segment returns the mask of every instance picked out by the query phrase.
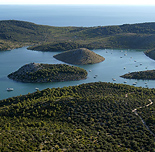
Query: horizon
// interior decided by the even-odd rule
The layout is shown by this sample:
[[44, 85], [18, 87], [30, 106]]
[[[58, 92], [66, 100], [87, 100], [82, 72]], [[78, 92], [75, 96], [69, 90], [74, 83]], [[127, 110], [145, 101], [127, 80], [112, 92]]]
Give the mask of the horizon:
[[36, 0], [31, 1], [33, 0], [1, 0], [0, 5], [117, 5], [115, 6], [120, 5], [130, 5], [135, 6], [133, 5], [138, 6], [136, 5], [141, 6], [145, 6], [143, 5], [151, 6], [155, 5], [155, 1], [151, 0], [146, 0], [148, 1], [144, 0], [145, 1], [137, 0], [132, 0], [128, 1], [120, 0], [115, 1], [115, 0], [104, 1], [96, 0], [97, 1], [90, 0], [89, 2], [86, 0], [77, 0], [79, 1], [66, 0], [65, 2], [62, 0], [56, 0], [58, 1], [52, 0], [43, 0], [45, 1], [38, 0], [40, 1]]

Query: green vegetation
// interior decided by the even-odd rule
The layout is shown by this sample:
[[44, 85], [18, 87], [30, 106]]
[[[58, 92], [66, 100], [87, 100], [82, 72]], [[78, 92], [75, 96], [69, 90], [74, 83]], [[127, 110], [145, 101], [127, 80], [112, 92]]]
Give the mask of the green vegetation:
[[82, 65], [87, 64], [92, 64], [101, 62], [105, 60], [105, 58], [85, 48], [79, 48], [81, 49], [68, 50], [70, 51], [63, 52], [59, 54], [55, 55], [54, 54], [54, 58], [55, 58], [61, 61], [68, 63], [77, 65], [82, 64]]
[[32, 82], [30, 83], [39, 82], [47, 82], [64, 81], [68, 81], [85, 79], [87, 76], [87, 71], [81, 68], [67, 65], [63, 64], [43, 64], [35, 63], [31, 63], [23, 66], [18, 70], [17, 71], [12, 73], [8, 75], [9, 78], [17, 81], [26, 82]]
[[34, 46], [29, 47], [28, 49], [32, 50], [43, 51], [66, 51], [74, 49], [83, 48], [87, 48], [91, 49], [95, 48], [90, 46], [92, 45], [84, 44], [80, 44], [76, 42], [62, 42], [58, 43], [53, 43], [55, 44], [51, 43], [45, 43], [40, 45]]
[[136, 79], [151, 80], [155, 80], [155, 70], [146, 70], [148, 71], [144, 71], [132, 72], [121, 76], [121, 77], [129, 79]]
[[144, 52], [147, 56], [155, 60], [155, 48], [151, 49], [150, 49]]
[[31, 23], [22, 21], [10, 20], [0, 21], [0, 50], [5, 50], [23, 46], [28, 45], [35, 45], [29, 49], [45, 51], [52, 51], [76, 49], [79, 47], [85, 47], [89, 49], [106, 48], [119, 48], [142, 49], [150, 49], [155, 48], [155, 43], [154, 45], [155, 37], [155, 23], [128, 24], [117, 26], [109, 26], [87, 27], [58, 27], [38, 25]]
[[[105, 83], [100, 82], [98, 83], [83, 84], [78, 86], [72, 86], [68, 87], [47, 89], [30, 94], [11, 98], [0, 101], [0, 146], [0, 151], [72, 151], [105, 151], [110, 152], [127, 151], [146, 152], [148, 151], [153, 152], [155, 147], [154, 142], [154, 138], [136, 115], [131, 111], [134, 109], [141, 106], [144, 108], [138, 109], [138, 113], [144, 118], [147, 124], [154, 133], [155, 131], [154, 125], [155, 95], [155, 89], [137, 88], [129, 85]], [[148, 100], [152, 100], [153, 104], [145, 108], [146, 103], [147, 104], [151, 102]]]

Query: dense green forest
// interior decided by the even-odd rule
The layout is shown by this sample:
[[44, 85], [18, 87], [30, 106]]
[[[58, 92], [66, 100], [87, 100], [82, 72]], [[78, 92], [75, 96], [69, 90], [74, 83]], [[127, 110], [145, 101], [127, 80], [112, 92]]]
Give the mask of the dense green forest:
[[64, 64], [45, 64], [35, 63], [31, 63], [23, 66], [18, 70], [8, 75], [9, 78], [18, 81], [25, 82], [29, 82], [33, 83], [38, 82], [48, 82], [65, 81], [69, 81], [85, 79], [87, 76], [87, 71], [79, 67], [72, 66]]
[[[69, 86], [69, 87], [46, 89], [42, 91], [37, 91], [31, 94], [5, 99], [0, 101], [0, 151], [79, 151], [97, 151], [116, 152], [121, 151], [149, 152], [147, 151], [154, 152], [155, 148], [154, 137], [144, 125], [138, 116], [133, 111], [133, 109], [140, 107], [137, 112], [145, 121], [151, 131], [155, 133], [154, 124], [155, 126], [155, 89], [141, 88], [120, 84], [105, 83], [101, 82], [95, 83], [84, 84], [77, 86]], [[154, 103], [149, 106], [145, 106], [151, 102], [150, 101]]]
[[121, 77], [129, 79], [136, 79], [151, 80], [155, 80], [155, 70], [148, 70], [146, 71], [141, 71], [128, 73], [124, 75], [121, 76]]
[[155, 42], [155, 23], [150, 23], [130, 24], [126, 24], [118, 26], [109, 26], [87, 27], [58, 27], [38, 25], [28, 22], [12, 20], [5, 20], [0, 22], [0, 50], [5, 50], [23, 46], [28, 45], [35, 45], [29, 48], [31, 49], [45, 51], [54, 51], [71, 49], [75, 49], [78, 47], [85, 47], [89, 49], [106, 48], [119, 48], [142, 49], [150, 49], [155, 47], [154, 40]]

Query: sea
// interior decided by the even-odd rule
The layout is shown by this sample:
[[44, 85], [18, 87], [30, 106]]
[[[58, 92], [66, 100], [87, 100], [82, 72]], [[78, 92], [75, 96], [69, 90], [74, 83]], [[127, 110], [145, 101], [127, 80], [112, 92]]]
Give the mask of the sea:
[[[36, 92], [35, 88], [39, 88], [40, 91], [46, 88], [60, 87], [78, 85], [83, 83], [98, 82], [105, 82], [118, 83], [141, 87], [155, 88], [155, 81], [151, 80], [130, 80], [119, 77], [126, 73], [130, 72], [155, 69], [155, 61], [146, 56], [143, 52], [145, 50], [121, 49], [103, 49], [91, 50], [96, 53], [104, 57], [105, 57], [105, 61], [100, 63], [89, 65], [82, 65], [78, 66], [87, 70], [88, 74], [87, 79], [78, 81], [57, 82], [45, 83], [23, 83], [14, 81], [7, 78], [7, 75], [17, 70], [25, 64], [33, 62], [40, 63], [58, 64], [63, 62], [57, 60], [52, 57], [59, 52], [47, 52], [35, 51], [27, 50], [28, 45], [27, 47], [20, 48], [8, 51], [0, 51], [0, 100], [29, 93]], [[0, 5], [0, 20], [18, 20], [32, 22], [36, 24], [46, 25], [53, 26], [74, 26], [81, 27], [104, 26], [113, 25], [132, 24], [148, 22], [155, 22], [155, 6], [127, 6], [119, 5], [121, 6], [105, 5]], [[15, 89], [13, 91], [7, 92], [6, 90], [7, 87]]]
[[54, 26], [85, 26], [83, 27], [98, 26], [117, 25], [128, 24], [140, 23], [149, 22], [154, 22], [155, 20], [155, 6], [142, 6], [120, 5], [69, 5], [0, 5], [0, 20], [19, 20], [32, 22], [38, 24]]

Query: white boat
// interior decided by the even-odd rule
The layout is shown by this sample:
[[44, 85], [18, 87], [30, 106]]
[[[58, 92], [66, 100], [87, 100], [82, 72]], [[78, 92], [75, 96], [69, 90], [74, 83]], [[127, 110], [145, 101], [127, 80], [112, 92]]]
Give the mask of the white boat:
[[127, 83], [127, 81], [124, 81], [124, 83]]
[[123, 68], [126, 69], [126, 67]]
[[35, 90], [39, 90], [39, 88], [35, 88]]
[[13, 91], [15, 89], [11, 88], [8, 88], [5, 90], [9, 91]]
[[112, 78], [113, 81], [116, 81], [116, 79]]

